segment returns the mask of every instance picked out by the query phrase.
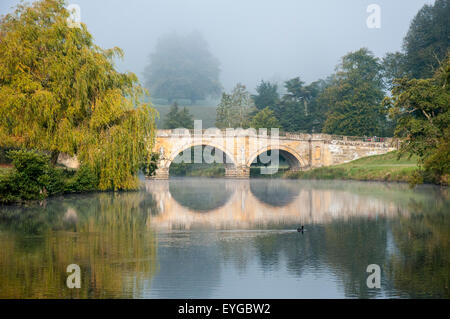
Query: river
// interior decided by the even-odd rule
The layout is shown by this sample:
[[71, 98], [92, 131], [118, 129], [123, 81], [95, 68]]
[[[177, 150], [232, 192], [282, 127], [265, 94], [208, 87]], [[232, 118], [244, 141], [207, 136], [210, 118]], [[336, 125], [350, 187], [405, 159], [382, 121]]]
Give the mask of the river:
[[[450, 201], [448, 188], [423, 185], [411, 190], [407, 185], [369, 182], [257, 179], [243, 180], [176, 178], [167, 181], [144, 181], [139, 192], [79, 194], [52, 198], [39, 205], [27, 207], [0, 207], [0, 298], [399, 298], [449, 298], [450, 264]], [[66, 286], [67, 268], [71, 264], [79, 265], [81, 272], [81, 288], [70, 289]], [[367, 287], [368, 265], [380, 266], [380, 288]], [[295, 230], [304, 224], [304, 232]]]

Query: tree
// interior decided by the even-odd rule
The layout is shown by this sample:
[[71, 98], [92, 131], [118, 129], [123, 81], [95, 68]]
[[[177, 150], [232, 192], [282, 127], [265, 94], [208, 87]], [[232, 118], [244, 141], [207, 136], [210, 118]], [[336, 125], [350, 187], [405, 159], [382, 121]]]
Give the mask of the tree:
[[276, 106], [279, 101], [278, 87], [277, 84], [269, 82], [261, 81], [259, 85], [257, 86], [256, 90], [258, 94], [252, 96], [255, 104], [258, 110], [262, 110], [267, 107], [272, 108], [272, 109]]
[[193, 103], [210, 95], [215, 96], [221, 93], [221, 86], [219, 80], [220, 69], [218, 60], [210, 53], [206, 42], [199, 32], [195, 32], [186, 36], [181, 36], [175, 33], [165, 35], [158, 40], [155, 50], [150, 56], [150, 64], [145, 70], [146, 86], [154, 97], [167, 99], [170, 103], [175, 99], [189, 99]]
[[151, 149], [155, 134], [155, 111], [147, 104], [140, 103], [145, 92], [138, 84], [137, 77], [131, 73], [120, 73], [115, 70], [113, 59], [124, 55], [119, 48], [104, 50], [93, 43], [92, 37], [83, 23], [80, 28], [70, 27], [67, 22], [69, 15], [62, 0], [42, 0], [29, 5], [18, 5], [14, 13], [4, 16], [0, 22], [0, 146], [40, 150], [50, 154], [54, 164], [60, 152], [77, 155], [82, 164], [94, 168], [99, 178], [99, 188], [103, 190], [136, 188], [138, 184], [137, 171], [151, 156]]
[[[384, 103], [389, 109], [390, 116], [397, 118], [396, 136], [402, 138], [400, 154], [415, 154], [419, 156], [419, 164], [425, 173], [430, 173], [434, 183], [449, 184], [450, 166], [450, 92], [448, 88], [448, 82], [450, 78], [450, 59], [448, 55], [446, 60], [442, 63], [431, 79], [412, 79], [404, 78], [396, 80], [391, 98], [385, 98]], [[422, 176], [417, 176], [416, 182], [421, 182]]]
[[266, 128], [269, 130], [272, 128], [279, 128], [280, 126], [278, 120], [275, 116], [274, 111], [272, 110], [268, 107], [264, 108], [264, 109], [259, 111], [252, 119], [250, 123], [250, 127], [257, 129], [262, 128]]
[[322, 93], [324, 92], [326, 88], [332, 84], [333, 78], [332, 76], [325, 79], [326, 80], [321, 79], [317, 81], [311, 83], [306, 89], [309, 93], [311, 97], [308, 107], [308, 119], [309, 119], [307, 127], [309, 132], [314, 133], [318, 133], [322, 131], [324, 124], [326, 120], [326, 115], [329, 110], [329, 106], [326, 102], [322, 97]]
[[183, 110], [180, 111], [179, 118], [180, 127], [189, 129], [193, 129], [194, 127], [194, 123], [193, 116], [192, 116], [186, 106], [185, 108], [184, 106]]
[[230, 94], [223, 93], [220, 103], [217, 108], [216, 125], [219, 128], [248, 128], [250, 118], [255, 109], [254, 103], [249, 93], [244, 85], [238, 83]]
[[293, 132], [296, 131], [306, 130], [306, 120], [305, 105], [303, 101], [304, 97], [304, 87], [303, 89], [304, 82], [299, 79], [301, 78], [297, 77], [292, 79], [285, 82], [285, 86], [287, 93], [283, 97], [278, 106], [276, 114], [284, 130]]
[[406, 37], [404, 39], [403, 48], [405, 52], [405, 68], [413, 78], [426, 78], [431, 77], [438, 66], [440, 61], [444, 59], [447, 55], [450, 36], [449, 20], [450, 12], [450, 0], [436, 0], [434, 5], [424, 5], [419, 11], [412, 21]]
[[180, 128], [178, 121], [179, 111], [178, 103], [176, 102], [174, 102], [171, 106], [169, 111], [166, 116], [164, 126], [165, 128], [170, 129]]
[[193, 129], [194, 125], [193, 117], [190, 113], [188, 109], [185, 107], [181, 110], [180, 111], [177, 102], [175, 102], [171, 107], [169, 112], [166, 116], [165, 124], [165, 128], [169, 129], [182, 128]]
[[365, 47], [355, 52], [352, 52], [343, 57], [340, 65], [339, 65], [332, 85], [325, 89], [321, 98], [324, 103], [328, 104], [330, 109], [327, 114], [327, 118], [322, 129], [324, 133], [347, 135], [355, 136], [374, 135], [383, 135], [383, 129], [385, 126], [385, 116], [384, 111], [381, 106], [381, 102], [384, 96], [381, 70], [381, 66], [378, 59]]
[[406, 57], [404, 53], [398, 52], [393, 53], [387, 53], [382, 61], [382, 72], [385, 83], [385, 85], [388, 89], [392, 89], [394, 80], [398, 78], [401, 78], [408, 75], [407, 69], [406, 71], [405, 66], [405, 59]]
[[323, 104], [319, 104], [317, 99], [319, 95], [325, 88], [328, 84], [327, 81], [321, 80], [313, 82], [306, 86], [304, 86], [304, 82], [297, 77], [285, 82], [285, 85], [287, 92], [278, 104], [275, 110], [276, 115], [280, 122], [280, 123], [284, 130], [291, 131], [320, 132], [324, 121], [325, 110], [323, 110]]

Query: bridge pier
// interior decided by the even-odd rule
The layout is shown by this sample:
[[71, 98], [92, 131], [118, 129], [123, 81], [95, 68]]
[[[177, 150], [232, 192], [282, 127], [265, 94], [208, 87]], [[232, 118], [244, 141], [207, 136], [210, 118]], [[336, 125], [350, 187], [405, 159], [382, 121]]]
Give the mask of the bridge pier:
[[[227, 166], [225, 169], [225, 178], [236, 179], [248, 179], [250, 176], [250, 168], [246, 166], [242, 165], [244, 166], [235, 167]], [[169, 169], [167, 168], [157, 168], [154, 175], [150, 176], [145, 177], [151, 180], [165, 180], [169, 179]]]
[[243, 179], [248, 179], [250, 176], [250, 168], [244, 165], [241, 166], [235, 167], [233, 167], [227, 166], [225, 170], [225, 176], [226, 178]]
[[155, 174], [153, 176], [149, 176], [145, 177], [148, 179], [155, 180], [165, 180], [169, 179], [169, 168], [161, 167], [163, 168], [158, 168], [155, 170]]

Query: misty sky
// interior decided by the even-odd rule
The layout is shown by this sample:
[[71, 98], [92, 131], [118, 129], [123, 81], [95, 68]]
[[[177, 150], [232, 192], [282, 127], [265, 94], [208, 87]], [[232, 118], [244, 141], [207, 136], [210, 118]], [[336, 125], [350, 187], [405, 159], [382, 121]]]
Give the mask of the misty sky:
[[[81, 18], [95, 38], [96, 43], [105, 48], [116, 46], [123, 48], [126, 56], [123, 61], [117, 63], [119, 70], [135, 72], [144, 83], [142, 73], [148, 62], [149, 53], [153, 50], [158, 37], [168, 32], [187, 33], [196, 30], [201, 32], [209, 44], [211, 52], [218, 58], [221, 64], [221, 80], [225, 89], [229, 90], [238, 82], [245, 84], [252, 92], [260, 80], [285, 80], [299, 75], [307, 83], [331, 75], [341, 56], [362, 47], [367, 47], [380, 57], [387, 52], [399, 50], [412, 18], [424, 4], [433, 4], [434, 0], [276, 0], [110, 0], [73, 0], [67, 2], [77, 4], [81, 7]], [[366, 27], [367, 6], [373, 2], [381, 6], [381, 29], [370, 29]], [[20, 2], [16, 0], [0, 0], [0, 14], [11, 12], [10, 8]]]

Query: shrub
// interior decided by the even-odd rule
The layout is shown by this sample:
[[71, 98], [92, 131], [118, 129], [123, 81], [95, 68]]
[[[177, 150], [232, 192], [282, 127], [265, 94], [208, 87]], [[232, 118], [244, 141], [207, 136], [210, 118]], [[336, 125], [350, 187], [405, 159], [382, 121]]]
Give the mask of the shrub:
[[7, 154], [12, 160], [14, 168], [10, 173], [4, 175], [0, 175], [0, 204], [7, 204], [30, 200], [41, 200], [49, 196], [67, 193], [93, 191], [98, 189], [99, 179], [95, 170], [89, 166], [84, 165], [75, 173], [66, 170], [61, 168], [56, 168], [51, 165], [49, 156], [37, 152], [20, 150], [21, 151], [11, 151]]
[[11, 164], [11, 159], [12, 158], [8, 157], [8, 152], [12, 150], [13, 149], [5, 148], [0, 148], [0, 163], [3, 164]]
[[46, 197], [47, 195], [46, 185], [49, 179], [48, 175], [49, 167], [49, 157], [45, 155], [30, 151], [18, 150], [20, 151], [11, 151], [7, 154], [12, 160], [14, 167], [11, 178], [13, 193], [17, 193], [20, 198], [26, 200], [40, 200]]
[[10, 203], [19, 201], [20, 199], [15, 192], [13, 188], [12, 175], [13, 174], [7, 174], [9, 175], [0, 176], [0, 204], [8, 204]]
[[58, 169], [51, 166], [49, 166], [49, 169], [46, 176], [45, 177], [45, 187], [47, 191], [49, 196], [62, 194], [65, 192], [66, 188], [66, 184], [65, 179], [66, 179], [65, 172], [63, 169]]
[[12, 151], [8, 152], [8, 156], [11, 158], [14, 168], [12, 172], [2, 177], [0, 184], [0, 201], [3, 203], [8, 203], [21, 200], [40, 200], [46, 197], [48, 193], [46, 187], [49, 180], [49, 158], [45, 155], [30, 151], [18, 150], [20, 151]]
[[82, 165], [75, 174], [73, 178], [68, 181], [66, 187], [66, 192], [80, 192], [93, 191], [98, 189], [99, 178], [94, 169], [87, 165]]

